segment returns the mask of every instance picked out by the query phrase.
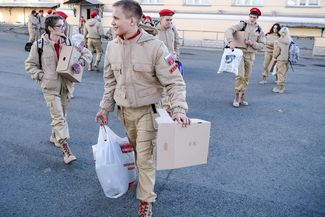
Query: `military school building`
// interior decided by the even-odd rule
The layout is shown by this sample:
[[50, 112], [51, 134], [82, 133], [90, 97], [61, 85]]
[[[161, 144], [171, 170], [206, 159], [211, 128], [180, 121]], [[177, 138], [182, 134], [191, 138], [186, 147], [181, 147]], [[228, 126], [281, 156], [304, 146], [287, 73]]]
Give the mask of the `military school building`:
[[[138, 0], [142, 7], [145, 14], [156, 20], [160, 19], [158, 12], [162, 9], [167, 8], [175, 11], [174, 19], [173, 23], [177, 28], [182, 39], [182, 44], [188, 46], [198, 46], [222, 48], [224, 45], [224, 32], [230, 26], [236, 24], [241, 20], [247, 20], [250, 7], [258, 7], [262, 12], [262, 16], [257, 20], [264, 32], [268, 32], [273, 23], [277, 22], [290, 28], [291, 33], [300, 45], [302, 52], [306, 52], [306, 55], [325, 56], [325, 0], [223, 0]], [[19, 25], [26, 25], [28, 17], [32, 10], [39, 10], [43, 9], [46, 15], [47, 9], [61, 10], [69, 15], [67, 22], [78, 27], [80, 15], [89, 19], [91, 10], [96, 10], [101, 16], [104, 27], [110, 27], [112, 5], [116, 0], [0, 0], [0, 24], [5, 23]]]

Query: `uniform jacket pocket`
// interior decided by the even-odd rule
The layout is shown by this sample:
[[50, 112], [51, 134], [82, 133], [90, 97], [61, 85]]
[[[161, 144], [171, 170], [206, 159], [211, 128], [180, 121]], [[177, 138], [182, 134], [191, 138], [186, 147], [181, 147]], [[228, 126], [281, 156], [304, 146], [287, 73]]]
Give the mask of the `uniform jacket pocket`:
[[135, 73], [135, 76], [139, 79], [145, 79], [149, 81], [151, 81], [155, 79], [155, 76], [153, 72], [153, 65], [151, 64], [142, 63], [138, 63], [133, 65], [133, 69]]

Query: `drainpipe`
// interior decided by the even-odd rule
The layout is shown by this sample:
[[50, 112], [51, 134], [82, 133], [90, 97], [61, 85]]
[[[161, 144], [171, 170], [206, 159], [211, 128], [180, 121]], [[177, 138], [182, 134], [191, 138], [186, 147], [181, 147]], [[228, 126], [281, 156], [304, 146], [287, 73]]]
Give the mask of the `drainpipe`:
[[25, 13], [25, 7], [23, 8], [24, 14], [24, 26], [26, 26]]

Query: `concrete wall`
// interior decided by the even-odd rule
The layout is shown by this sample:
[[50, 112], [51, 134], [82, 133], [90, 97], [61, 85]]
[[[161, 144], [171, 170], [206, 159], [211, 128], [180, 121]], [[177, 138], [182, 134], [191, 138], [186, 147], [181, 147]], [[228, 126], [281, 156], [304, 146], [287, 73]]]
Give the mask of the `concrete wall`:
[[0, 8], [0, 22], [2, 22], [14, 24], [22, 24], [27, 23], [29, 14], [31, 13], [32, 9], [28, 8], [24, 9], [25, 8]]

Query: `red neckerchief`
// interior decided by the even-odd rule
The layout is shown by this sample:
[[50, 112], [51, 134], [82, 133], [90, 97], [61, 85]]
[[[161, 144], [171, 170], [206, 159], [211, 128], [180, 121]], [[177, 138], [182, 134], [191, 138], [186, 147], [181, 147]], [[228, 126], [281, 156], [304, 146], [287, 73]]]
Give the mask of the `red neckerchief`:
[[[126, 39], [126, 40], [130, 40], [135, 38], [136, 37], [141, 33], [139, 29], [138, 30], [133, 36], [132, 36]], [[123, 40], [125, 40], [123, 35], [118, 36]]]
[[59, 58], [60, 44], [60, 40], [58, 40], [58, 42], [54, 44], [54, 46], [58, 60]]
[[[58, 60], [59, 58], [60, 44], [60, 38], [57, 43], [54, 44], [54, 46]], [[50, 38], [50, 34], [49, 37], [50, 41], [51, 39]]]

